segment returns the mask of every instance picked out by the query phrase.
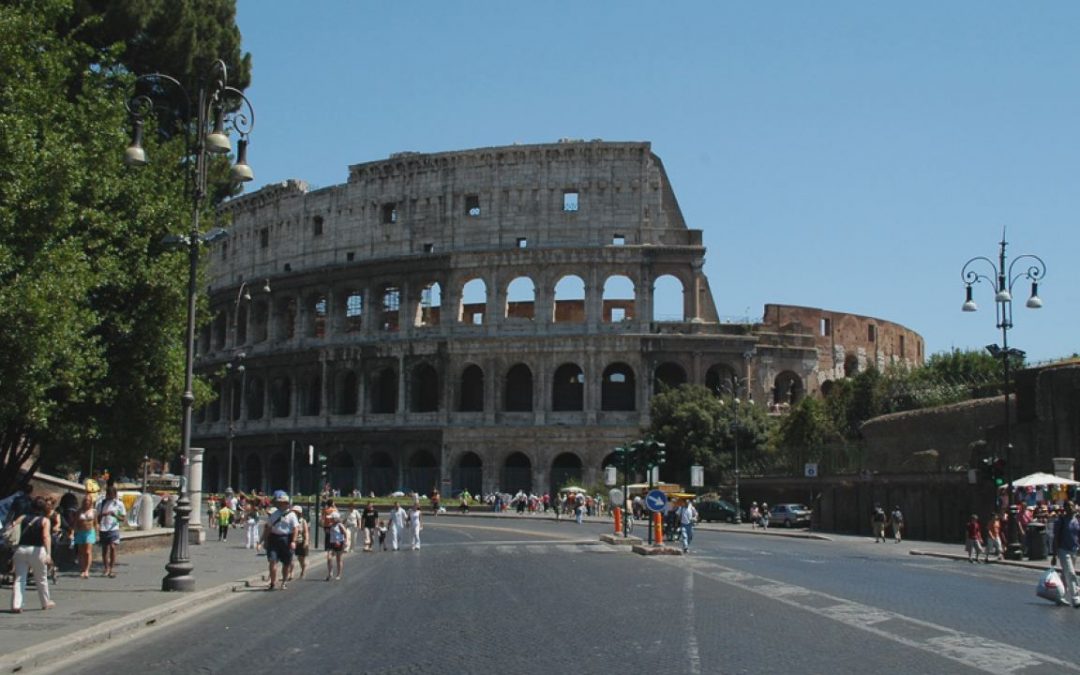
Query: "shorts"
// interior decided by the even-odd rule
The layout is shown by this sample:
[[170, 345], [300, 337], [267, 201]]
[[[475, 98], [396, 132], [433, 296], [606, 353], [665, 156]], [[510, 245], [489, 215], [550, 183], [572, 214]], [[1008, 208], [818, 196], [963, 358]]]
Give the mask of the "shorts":
[[309, 547], [306, 543], [304, 544], [298, 544], [293, 554], [298, 558], [306, 558], [309, 553]]
[[288, 535], [279, 535], [271, 534], [269, 538], [267, 550], [267, 557], [270, 562], [280, 562], [285, 565], [291, 564], [293, 556], [293, 552], [290, 548]]
[[87, 530], [80, 530], [75, 532], [74, 537], [74, 544], [77, 545], [93, 544], [97, 543], [97, 535], [96, 530], [92, 529]]
[[326, 546], [326, 550], [332, 552], [340, 552], [344, 550], [344, 542], [327, 542]]
[[118, 543], [120, 540], [120, 530], [103, 531], [100, 532], [100, 544], [104, 547], [109, 545]]

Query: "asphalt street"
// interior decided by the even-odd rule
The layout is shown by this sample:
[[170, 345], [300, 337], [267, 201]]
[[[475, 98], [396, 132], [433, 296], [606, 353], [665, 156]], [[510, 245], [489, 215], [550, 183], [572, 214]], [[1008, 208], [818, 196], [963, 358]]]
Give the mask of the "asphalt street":
[[897, 546], [858, 539], [820, 541], [699, 531], [691, 555], [642, 557], [596, 541], [610, 527], [510, 518], [500, 519], [428, 519], [422, 550], [348, 555], [344, 580], [326, 583], [322, 554], [315, 556], [312, 573], [283, 592], [246, 591], [216, 608], [144, 631], [130, 640], [53, 665], [52, 671], [68, 673], [117, 672], [135, 667], [153, 673], [228, 672], [452, 673], [651, 672], [678, 673], [811, 673], [877, 670], [890, 673], [1027, 672], [1080, 672], [1080, 610], [1058, 608], [1034, 596], [1037, 571], [910, 556]]

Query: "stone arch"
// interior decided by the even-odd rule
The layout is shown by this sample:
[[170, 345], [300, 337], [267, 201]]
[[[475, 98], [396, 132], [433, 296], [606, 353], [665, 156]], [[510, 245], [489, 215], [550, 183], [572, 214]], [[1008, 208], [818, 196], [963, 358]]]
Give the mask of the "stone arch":
[[312, 374], [305, 379], [302, 391], [301, 409], [300, 414], [304, 416], [317, 416], [321, 413], [322, 401], [322, 378], [317, 374]]
[[655, 279], [653, 290], [653, 321], [660, 322], [680, 322], [685, 321], [685, 289], [681, 280], [674, 275], [666, 274]]
[[579, 365], [572, 363], [566, 363], [559, 366], [555, 372], [552, 385], [552, 411], [580, 411], [584, 409], [584, 373]]
[[505, 317], [511, 319], [522, 319], [533, 320], [535, 316], [535, 285], [531, 278], [524, 276], [518, 276], [507, 285], [506, 298]]
[[332, 489], [338, 490], [340, 495], [350, 495], [356, 487], [355, 479], [356, 475], [354, 459], [349, 452], [341, 450], [328, 459], [328, 480]]
[[835, 381], [831, 380], [827, 380], [822, 382], [820, 387], [822, 396], [826, 398], [831, 395], [835, 387]]
[[503, 464], [502, 479], [500, 483], [500, 490], [513, 494], [519, 491], [531, 492], [532, 476], [532, 463], [528, 456], [521, 452], [515, 452], [506, 457]]
[[287, 340], [292, 340], [295, 336], [297, 309], [297, 302], [295, 297], [284, 297], [277, 300], [274, 305], [274, 315], [273, 324], [275, 328], [273, 339], [278, 341]]
[[469, 325], [481, 325], [485, 322], [487, 299], [487, 285], [481, 277], [471, 279], [463, 284], [459, 312], [459, 322]]
[[306, 302], [307, 317], [304, 336], [308, 337], [321, 339], [326, 337], [327, 329], [328, 305], [326, 295], [320, 292], [310, 294]]
[[802, 399], [805, 394], [804, 384], [800, 376], [792, 371], [786, 370], [777, 375], [774, 381], [773, 396], [773, 400], [775, 404], [780, 405], [788, 404], [795, 405]]
[[389, 453], [382, 451], [378, 451], [373, 453], [369, 459], [367, 468], [364, 474], [364, 487], [363, 492], [367, 494], [373, 493], [378, 496], [384, 496], [388, 495], [397, 489], [397, 477], [396, 464]]
[[247, 302], [242, 302], [237, 306], [235, 320], [235, 336], [234, 345], [241, 346], [247, 344], [248, 334], [248, 329], [249, 311]]
[[630, 321], [634, 319], [635, 295], [635, 284], [629, 277], [622, 275], [612, 275], [605, 280], [603, 289], [602, 306], [602, 322], [607, 323], [619, 323], [625, 321]]
[[[452, 484], [454, 490], [468, 490], [471, 494], [479, 496], [482, 492], [482, 484], [483, 462], [479, 455], [473, 452], [466, 452], [459, 458], [453, 473]], [[450, 494], [444, 496], [449, 498]]]
[[251, 453], [246, 457], [243, 467], [243, 474], [241, 478], [244, 484], [241, 489], [250, 492], [264, 489], [263, 481], [262, 464], [260, 457], [256, 453]]
[[441, 316], [441, 296], [442, 292], [441, 285], [435, 280], [424, 285], [421, 290], [417, 310], [415, 325], [419, 327], [431, 327], [439, 325]]
[[353, 333], [360, 332], [362, 328], [362, 321], [364, 310], [364, 302], [363, 291], [359, 289], [354, 289], [347, 292], [344, 299], [344, 318], [343, 329], [345, 333]]
[[663, 362], [657, 366], [654, 372], [654, 384], [653, 389], [655, 393], [660, 393], [666, 390], [680, 386], [687, 382], [687, 377], [685, 369], [679, 364], [674, 362]]
[[204, 488], [207, 492], [214, 493], [218, 493], [223, 492], [224, 487], [221, 483], [221, 475], [222, 471], [221, 464], [216, 456], [211, 455], [206, 457], [204, 464], [204, 471], [203, 476]]
[[225, 349], [227, 332], [227, 317], [224, 311], [220, 311], [215, 314], [212, 326], [212, 346], [214, 350], [220, 350]]
[[439, 408], [439, 400], [440, 390], [438, 373], [430, 363], [421, 363], [414, 367], [411, 374], [410, 389], [410, 411], [415, 412], [436, 412]]
[[270, 456], [268, 464], [268, 486], [270, 490], [288, 490], [289, 477], [288, 454], [282, 451], [277, 451]]
[[603, 373], [601, 387], [601, 410], [608, 411], [632, 411], [636, 409], [636, 382], [633, 369], [626, 363], [617, 362], [607, 366]]
[[530, 368], [522, 362], [511, 367], [507, 372], [504, 389], [504, 409], [508, 412], [533, 412], [533, 375]]
[[396, 369], [390, 366], [386, 366], [373, 372], [369, 388], [370, 413], [380, 414], [397, 413], [398, 386], [398, 379]]
[[468, 364], [461, 373], [458, 411], [465, 412], [482, 412], [484, 405], [484, 372], [477, 364]]
[[256, 376], [250, 378], [247, 383], [247, 389], [246, 394], [247, 402], [247, 419], [254, 420], [262, 419], [264, 414], [264, 407], [265, 389], [264, 380], [260, 377]]
[[252, 342], [257, 344], [264, 342], [268, 339], [269, 317], [270, 302], [261, 299], [253, 301], [251, 314], [250, 329], [252, 333]]
[[391, 283], [385, 283], [380, 286], [378, 296], [380, 300], [379, 311], [379, 330], [386, 332], [398, 332], [400, 325], [400, 311], [401, 293], [398, 285]]
[[406, 491], [411, 491], [425, 495], [430, 495], [431, 491], [437, 487], [439, 483], [440, 473], [438, 461], [433, 453], [426, 449], [415, 450], [408, 460], [404, 487]]
[[292, 393], [291, 388], [292, 384], [290, 378], [286, 375], [281, 375], [272, 379], [270, 387], [271, 413], [273, 417], [278, 418], [287, 417], [291, 415], [292, 407]]
[[552, 320], [556, 323], [580, 323], [585, 321], [585, 283], [578, 275], [569, 274], [562, 277], [558, 280], [554, 287], [553, 315]]
[[725, 363], [716, 363], [709, 367], [706, 373], [705, 380], [705, 385], [712, 393], [735, 394], [739, 393], [736, 391], [739, 378], [734, 368]]
[[551, 480], [550, 485], [552, 494], [557, 493], [562, 488], [572, 485], [580, 486], [582, 478], [582, 460], [577, 454], [570, 452], [564, 452], [555, 457], [551, 466]]
[[849, 353], [845, 355], [843, 367], [845, 377], [853, 377], [859, 373], [859, 364], [857, 355], [853, 353]]
[[334, 391], [335, 413], [341, 415], [355, 415], [358, 408], [358, 397], [359, 387], [357, 374], [350, 368], [336, 373]]

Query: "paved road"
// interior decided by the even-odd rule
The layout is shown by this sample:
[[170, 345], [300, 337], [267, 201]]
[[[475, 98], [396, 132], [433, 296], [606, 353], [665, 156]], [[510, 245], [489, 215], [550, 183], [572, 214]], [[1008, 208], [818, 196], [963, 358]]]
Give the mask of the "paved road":
[[249, 591], [212, 610], [142, 633], [127, 646], [114, 645], [56, 668], [65, 673], [116, 672], [138, 662], [147, 673], [248, 672], [493, 673], [609, 672], [628, 667], [637, 672], [690, 673], [818, 673], [875, 669], [891, 673], [1018, 672], [1080, 672], [1080, 611], [1057, 608], [1033, 596], [1036, 571], [909, 556], [903, 547], [851, 538], [821, 541], [700, 532], [690, 557], [641, 557], [595, 542], [603, 526], [518, 520], [445, 519], [428, 521], [423, 551], [350, 555], [344, 581], [324, 583], [322, 571], [282, 592]]

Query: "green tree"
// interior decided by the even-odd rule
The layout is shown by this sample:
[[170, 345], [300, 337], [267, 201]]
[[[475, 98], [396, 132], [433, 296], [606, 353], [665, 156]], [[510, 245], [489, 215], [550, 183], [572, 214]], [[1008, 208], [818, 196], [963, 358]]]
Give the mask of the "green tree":
[[[158, 458], [172, 453], [178, 444], [179, 393], [182, 388], [186, 258], [163, 250], [159, 242], [166, 233], [185, 231], [190, 210], [183, 193], [184, 179], [178, 144], [159, 145], [147, 139], [158, 160], [141, 171], [128, 170], [119, 160], [128, 137], [124, 101], [133, 81], [119, 62], [56, 29], [72, 23], [71, 3], [64, 0], [27, 0], [17, 3], [0, 3], [0, 212], [0, 381], [5, 386], [0, 405], [0, 495], [11, 490], [17, 469], [35, 457], [44, 467], [84, 466], [93, 443], [101, 466], [132, 468], [145, 453]], [[197, 400], [205, 400], [206, 388], [198, 388]]]
[[[801, 474], [804, 463], [815, 461], [832, 460], [829, 450], [842, 445], [843, 440], [821, 401], [811, 397], [804, 397], [782, 419], [776, 432], [776, 445], [779, 453], [791, 472]], [[832, 465], [835, 460], [825, 463]]]

